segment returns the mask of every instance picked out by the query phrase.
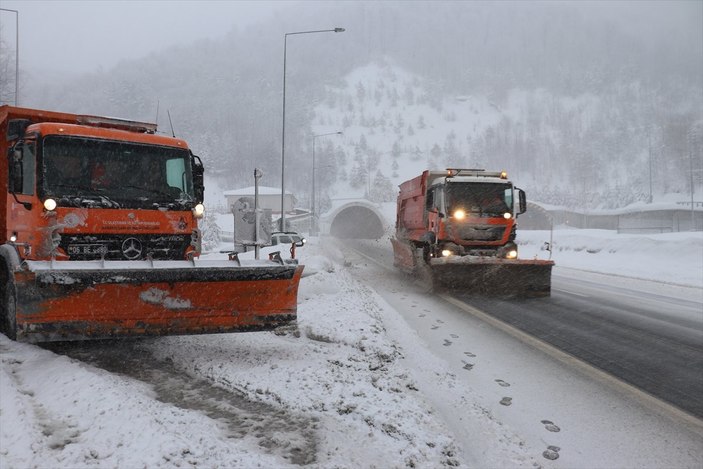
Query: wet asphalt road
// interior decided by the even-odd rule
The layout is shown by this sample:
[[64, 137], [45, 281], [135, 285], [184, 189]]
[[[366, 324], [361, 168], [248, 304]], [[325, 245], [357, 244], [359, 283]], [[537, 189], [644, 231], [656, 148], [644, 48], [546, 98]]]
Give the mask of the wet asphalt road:
[[703, 303], [600, 283], [561, 277], [554, 275], [551, 298], [517, 300], [476, 299], [465, 295], [454, 295], [463, 301], [610, 374], [699, 418], [703, 418], [703, 322]]

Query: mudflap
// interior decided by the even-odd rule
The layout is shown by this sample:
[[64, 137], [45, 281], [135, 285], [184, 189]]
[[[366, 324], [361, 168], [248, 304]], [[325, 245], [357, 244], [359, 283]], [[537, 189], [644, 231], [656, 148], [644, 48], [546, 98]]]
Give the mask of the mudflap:
[[298, 286], [304, 267], [294, 264], [267, 263], [263, 265], [237, 266], [224, 260], [222, 265], [214, 263], [197, 267], [184, 261], [164, 261], [157, 267], [136, 269], [131, 265], [120, 265], [92, 268], [80, 265], [64, 268], [69, 262], [58, 262], [48, 267], [36, 265], [14, 273], [17, 290], [16, 316], [17, 340], [31, 342], [77, 340], [131, 336], [148, 336], [217, 333], [271, 330], [296, 320]]
[[551, 270], [554, 265], [553, 261], [541, 260], [511, 260], [492, 258], [486, 258], [465, 256], [460, 258], [432, 259], [430, 265], [435, 289], [443, 289], [454, 292], [459, 292], [482, 296], [501, 297], [520, 297], [524, 298], [547, 297], [551, 295]]

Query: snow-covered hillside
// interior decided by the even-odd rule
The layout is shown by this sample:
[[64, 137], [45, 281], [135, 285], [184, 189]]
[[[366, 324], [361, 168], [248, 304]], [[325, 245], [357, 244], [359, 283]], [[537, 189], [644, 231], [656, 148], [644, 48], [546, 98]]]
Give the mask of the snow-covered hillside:
[[[384, 180], [390, 181], [392, 190], [401, 182], [418, 174], [418, 168], [470, 167], [470, 142], [482, 135], [489, 126], [497, 124], [502, 116], [500, 110], [483, 96], [459, 96], [453, 100], [430, 94], [432, 87], [420, 78], [394, 66], [377, 64], [371, 64], [355, 70], [345, 78], [346, 88], [338, 89], [328, 88], [325, 102], [316, 107], [312, 130], [316, 135], [339, 130], [345, 132], [340, 143], [333, 137], [329, 139], [347, 155], [344, 161], [337, 161], [340, 173], [345, 175], [333, 190], [337, 196], [362, 197], [368, 194]], [[475, 161], [474, 167], [482, 167], [487, 162]], [[381, 198], [387, 198], [387, 194], [379, 194]]]
[[[376, 202], [393, 200], [397, 185], [427, 169], [454, 167], [505, 170], [521, 187], [531, 190], [533, 200], [579, 208], [618, 208], [647, 198], [644, 169], [648, 160], [657, 174], [653, 177], [654, 197], [662, 196], [667, 189], [679, 192], [678, 199], [685, 200], [689, 194], [683, 187], [664, 181], [672, 176], [670, 154], [664, 154], [661, 143], [634, 148], [621, 138], [619, 150], [612, 147], [613, 129], [601, 128], [604, 116], [614, 117], [608, 104], [600, 97], [587, 93], [577, 96], [557, 96], [544, 89], [534, 90], [513, 89], [504, 96], [492, 98], [477, 93], [451, 96], [439, 94], [437, 84], [407, 72], [388, 59], [358, 68], [344, 78], [344, 87], [327, 87], [325, 100], [315, 107], [310, 133], [318, 136], [342, 130], [342, 138], [336, 135], [319, 138], [316, 157], [316, 166], [333, 169], [317, 170], [316, 185], [321, 188], [322, 199], [366, 197]], [[696, 195], [701, 193], [700, 177], [694, 177]], [[587, 148], [577, 146], [587, 137], [593, 139]]]

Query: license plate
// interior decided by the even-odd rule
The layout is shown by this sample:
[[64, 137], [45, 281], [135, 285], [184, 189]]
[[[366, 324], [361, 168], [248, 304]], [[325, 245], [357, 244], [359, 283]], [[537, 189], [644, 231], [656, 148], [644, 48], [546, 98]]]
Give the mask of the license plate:
[[71, 255], [101, 254], [107, 254], [108, 250], [106, 245], [100, 244], [73, 244], [68, 246], [68, 253]]

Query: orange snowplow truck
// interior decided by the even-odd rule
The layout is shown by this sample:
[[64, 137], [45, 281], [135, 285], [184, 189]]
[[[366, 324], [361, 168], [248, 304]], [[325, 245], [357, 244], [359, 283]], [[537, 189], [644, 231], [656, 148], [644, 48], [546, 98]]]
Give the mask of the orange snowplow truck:
[[118, 119], [0, 106], [0, 154], [4, 160], [0, 165], [0, 327], [9, 338], [31, 342], [134, 336], [228, 332], [272, 329], [296, 319], [298, 286], [303, 268], [293, 260], [240, 261], [235, 259], [200, 260], [200, 232], [196, 221], [203, 215], [203, 165], [182, 140], [156, 134], [156, 125]]
[[505, 172], [489, 172], [482, 169], [449, 169], [444, 171], [425, 171], [419, 176], [401, 184], [397, 202], [396, 236], [392, 241], [395, 265], [406, 272], [416, 274], [431, 281], [432, 286], [471, 293], [505, 296], [550, 296], [552, 260], [534, 260], [518, 259], [516, 239], [517, 216], [527, 210], [525, 192], [513, 186]]

